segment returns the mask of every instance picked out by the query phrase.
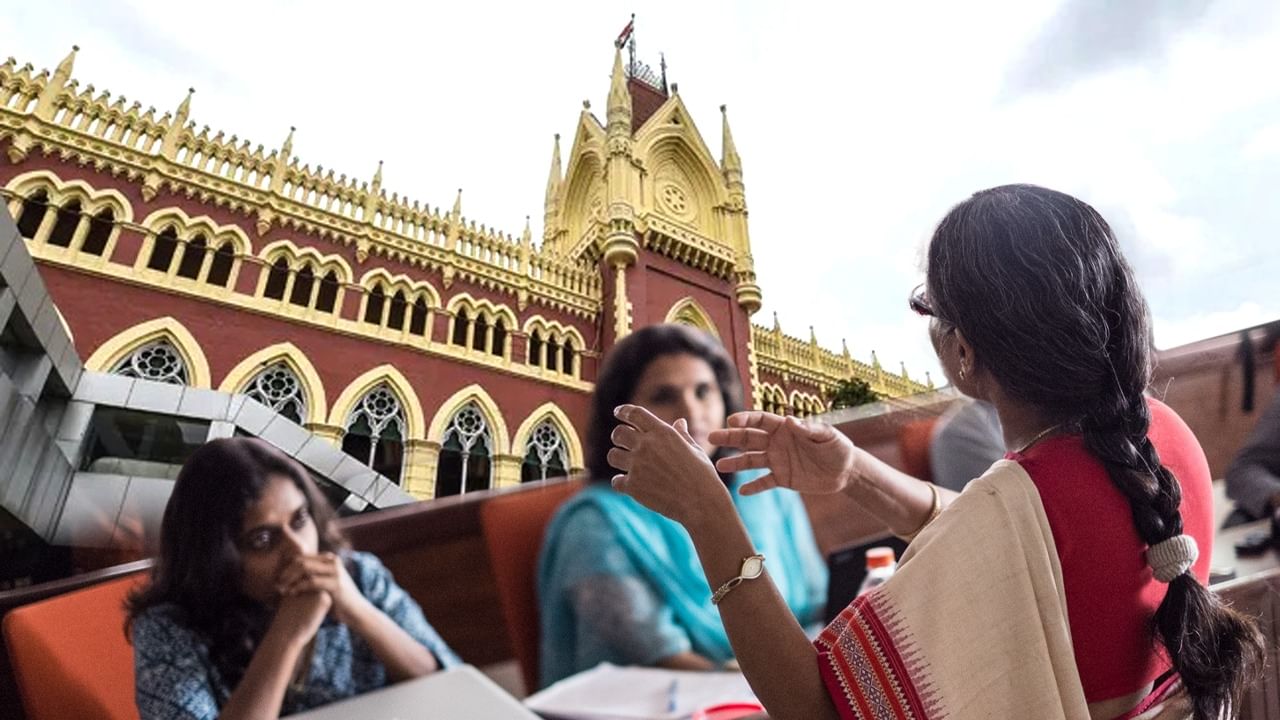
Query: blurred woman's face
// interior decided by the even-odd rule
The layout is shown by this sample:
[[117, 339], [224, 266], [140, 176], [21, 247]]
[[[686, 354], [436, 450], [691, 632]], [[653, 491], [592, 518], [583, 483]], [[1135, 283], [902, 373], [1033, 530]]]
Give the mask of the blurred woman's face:
[[242, 563], [241, 591], [247, 597], [273, 607], [280, 597], [275, 583], [281, 571], [294, 559], [302, 555], [315, 555], [318, 551], [319, 539], [318, 532], [305, 495], [289, 477], [282, 475], [274, 475], [257, 500], [247, 508], [237, 543]]
[[708, 440], [709, 432], [723, 427], [725, 420], [724, 398], [712, 368], [707, 362], [696, 356], [687, 354], [672, 354], [658, 357], [649, 363], [639, 379], [631, 402], [644, 407], [665, 422], [672, 423], [681, 417], [687, 421], [690, 435], [709, 456], [717, 449]]

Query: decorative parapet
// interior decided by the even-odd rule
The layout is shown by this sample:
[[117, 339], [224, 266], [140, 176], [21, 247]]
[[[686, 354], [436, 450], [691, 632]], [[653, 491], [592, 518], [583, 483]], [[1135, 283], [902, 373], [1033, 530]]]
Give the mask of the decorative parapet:
[[156, 110], [87, 86], [82, 89], [70, 76], [74, 53], [51, 75], [48, 70], [35, 73], [30, 63], [18, 68], [13, 57], [0, 66], [0, 140], [9, 139], [8, 159], [19, 164], [35, 149], [140, 183], [143, 196], [150, 199], [163, 188], [252, 216], [260, 235], [274, 225], [299, 229], [355, 248], [359, 261], [373, 254], [443, 273], [446, 286], [458, 278], [516, 296], [521, 307], [532, 302], [593, 318], [601, 309], [601, 279], [594, 265], [521, 249], [521, 240], [463, 217], [458, 202], [447, 212], [381, 189], [381, 166], [370, 183], [301, 164], [292, 155], [292, 131], [279, 150], [268, 151], [250, 142], [188, 122], [190, 94], [175, 112], [156, 117]]
[[807, 341], [783, 333], [777, 324], [772, 328], [752, 324], [752, 348], [760, 372], [770, 372], [783, 377], [803, 380], [819, 388], [824, 395], [834, 389], [840, 381], [855, 377], [866, 381], [874, 391], [887, 398], [900, 398], [932, 390], [932, 383], [921, 383], [910, 379], [905, 369], [900, 373], [887, 372], [876, 362], [869, 364], [853, 359], [847, 352], [837, 353], [823, 348], [812, 338]]

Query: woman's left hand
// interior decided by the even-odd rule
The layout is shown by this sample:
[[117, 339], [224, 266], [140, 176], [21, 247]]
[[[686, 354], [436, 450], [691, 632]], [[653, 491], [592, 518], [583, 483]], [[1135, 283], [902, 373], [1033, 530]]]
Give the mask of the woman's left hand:
[[611, 438], [615, 446], [609, 452], [607, 458], [610, 465], [622, 471], [611, 480], [615, 489], [632, 497], [645, 506], [687, 527], [700, 523], [699, 515], [717, 511], [717, 503], [730, 503], [731, 499], [709, 458], [688, 433], [686, 420], [679, 419], [672, 425], [667, 424], [642, 407], [623, 404], [614, 411], [621, 424], [614, 431]]
[[336, 619], [350, 625], [354, 614], [365, 609], [369, 603], [354, 584], [341, 557], [329, 551], [313, 555], [301, 555], [295, 558], [281, 573], [277, 581], [277, 586], [282, 595], [291, 595], [313, 591], [326, 592], [332, 599], [332, 611]]

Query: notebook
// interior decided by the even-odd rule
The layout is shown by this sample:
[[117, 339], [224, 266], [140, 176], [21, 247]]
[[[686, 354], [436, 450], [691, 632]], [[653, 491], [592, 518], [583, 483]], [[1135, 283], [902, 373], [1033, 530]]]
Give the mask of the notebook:
[[687, 719], [695, 712], [707, 707], [727, 703], [754, 703], [756, 698], [743, 676], [736, 672], [694, 672], [645, 667], [621, 667], [603, 663], [595, 668], [571, 676], [526, 699], [527, 706], [549, 720], [670, 720]]
[[472, 666], [461, 666], [390, 686], [289, 717], [293, 720], [507, 720], [541, 720]]

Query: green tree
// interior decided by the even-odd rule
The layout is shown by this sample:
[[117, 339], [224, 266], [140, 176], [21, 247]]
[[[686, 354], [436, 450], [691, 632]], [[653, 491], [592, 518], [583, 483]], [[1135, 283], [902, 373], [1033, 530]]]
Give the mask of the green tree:
[[849, 378], [839, 382], [835, 389], [828, 393], [828, 398], [832, 410], [853, 407], [878, 401], [881, 397], [870, 386], [866, 381], [858, 378]]

